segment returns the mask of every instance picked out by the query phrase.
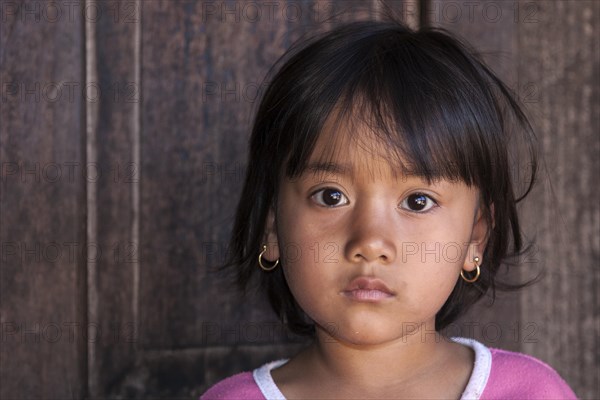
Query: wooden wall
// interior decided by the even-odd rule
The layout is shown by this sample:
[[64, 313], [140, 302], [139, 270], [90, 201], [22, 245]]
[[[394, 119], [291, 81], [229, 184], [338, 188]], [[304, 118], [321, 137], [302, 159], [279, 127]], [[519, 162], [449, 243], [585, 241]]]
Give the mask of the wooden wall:
[[[2, 0], [0, 10], [0, 252], [0, 398], [195, 398], [211, 384], [224, 377], [296, 351], [302, 342], [282, 331], [261, 298], [241, 299], [209, 270], [223, 259], [234, 209], [244, 177], [246, 144], [257, 96], [267, 69], [299, 35], [346, 21], [376, 17], [383, 6], [377, 1], [303, 1], [247, 2], [143, 0], [65, 2]], [[532, 257], [520, 261], [523, 279], [542, 269], [547, 273], [539, 284], [514, 295], [501, 295], [494, 306], [479, 305], [457, 325], [452, 333], [471, 334], [489, 345], [529, 353], [553, 365], [582, 398], [599, 398], [598, 378], [600, 213], [598, 206], [599, 141], [598, 106], [600, 1], [475, 1], [387, 1], [410, 26], [432, 25], [446, 28], [468, 39], [526, 103], [547, 163], [538, 186], [521, 210], [527, 235], [538, 240]]]

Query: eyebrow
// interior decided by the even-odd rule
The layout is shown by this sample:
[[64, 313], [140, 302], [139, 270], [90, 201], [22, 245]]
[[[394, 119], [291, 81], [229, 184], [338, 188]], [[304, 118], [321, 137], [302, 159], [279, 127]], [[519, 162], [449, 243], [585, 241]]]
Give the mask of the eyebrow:
[[350, 164], [339, 164], [331, 162], [326, 163], [320, 162], [312, 162], [307, 165], [305, 172], [313, 172], [311, 173], [323, 172], [341, 175], [348, 175], [352, 173], [353, 169]]

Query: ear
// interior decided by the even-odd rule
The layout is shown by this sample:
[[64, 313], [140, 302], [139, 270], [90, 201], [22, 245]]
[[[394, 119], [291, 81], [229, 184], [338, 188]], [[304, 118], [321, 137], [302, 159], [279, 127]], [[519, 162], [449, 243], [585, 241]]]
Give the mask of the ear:
[[261, 246], [266, 244], [267, 250], [263, 257], [266, 260], [274, 262], [280, 258], [279, 246], [278, 244], [277, 233], [275, 217], [275, 212], [272, 206], [268, 212]]
[[489, 237], [489, 232], [495, 227], [494, 212], [494, 204], [492, 203], [489, 208], [491, 217], [491, 222], [486, 217], [485, 206], [479, 205], [474, 219], [472, 234], [470, 240], [466, 260], [465, 258], [463, 269], [466, 271], [472, 271], [476, 269], [474, 258], [479, 256], [479, 266], [483, 261], [483, 256]]

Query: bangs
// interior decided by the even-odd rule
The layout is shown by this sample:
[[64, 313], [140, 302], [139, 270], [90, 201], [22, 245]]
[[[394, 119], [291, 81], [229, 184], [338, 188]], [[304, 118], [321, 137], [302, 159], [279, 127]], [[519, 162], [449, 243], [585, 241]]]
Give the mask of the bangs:
[[[347, 47], [328, 48], [326, 41], [318, 51], [305, 58], [299, 52], [296, 68], [305, 68], [305, 79], [295, 87], [300, 108], [288, 122], [284, 132], [291, 132], [292, 141], [287, 153], [286, 177], [294, 179], [306, 171], [309, 159], [316, 156], [319, 163], [326, 164], [336, 157], [343, 158], [340, 134], [349, 135], [357, 143], [362, 143], [366, 154], [375, 153], [375, 149], [369, 148], [364, 137], [356, 137], [359, 130], [363, 136], [365, 131], [353, 128], [360, 124], [367, 127], [370, 138], [377, 141], [378, 155], [385, 157], [395, 173], [419, 177], [430, 182], [438, 179], [459, 180], [477, 186], [496, 175], [494, 167], [505, 163], [506, 155], [501, 152], [502, 125], [498, 111], [501, 107], [498, 99], [492, 92], [492, 82], [486, 79], [485, 71], [479, 70], [459, 50], [438, 41], [435, 32], [412, 34], [387, 31], [350, 42]], [[316, 141], [322, 134], [326, 143], [325, 150], [317, 155], [313, 153]], [[330, 64], [312, 72], [309, 65]], [[324, 70], [333, 71], [325, 75]]]

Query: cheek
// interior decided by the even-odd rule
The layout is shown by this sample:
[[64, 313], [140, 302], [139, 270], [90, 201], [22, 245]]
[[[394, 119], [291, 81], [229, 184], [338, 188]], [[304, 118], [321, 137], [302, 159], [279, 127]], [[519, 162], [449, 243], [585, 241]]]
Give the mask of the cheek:
[[329, 263], [324, 260], [324, 255], [330, 252], [324, 252], [324, 247], [314, 235], [302, 236], [306, 229], [296, 229], [294, 235], [286, 237], [282, 248], [284, 259], [283, 268], [284, 276], [292, 294], [298, 304], [312, 319], [317, 321], [326, 318], [328, 306], [326, 305], [333, 303], [340, 282], [339, 271], [339, 263]]
[[459, 276], [459, 269], [452, 265], [448, 265], [439, 267], [445, 269], [444, 271], [440, 271], [437, 275], [437, 277], [432, 279], [433, 284], [431, 286], [432, 292], [437, 295], [431, 297], [437, 301], [439, 307], [441, 307], [448, 297], [454, 288], [458, 280]]
[[404, 259], [417, 264], [424, 264], [433, 269], [438, 273], [446, 275], [452, 271], [459, 274], [468, 252], [472, 227], [468, 223], [468, 217], [458, 218], [453, 215], [442, 215], [433, 223], [418, 226], [418, 229], [406, 232], [405, 237], [409, 238], [403, 245], [404, 255]]
[[298, 265], [302, 267], [317, 268], [314, 273], [320, 273], [323, 268], [342, 262], [339, 244], [344, 241], [338, 235], [341, 230], [339, 226], [330, 222], [324, 224], [323, 219], [306, 212], [305, 208], [300, 207], [281, 215], [277, 227], [279, 248], [287, 265]]
[[303, 311], [313, 320], [320, 320], [320, 316], [323, 311], [321, 300], [326, 296], [324, 294], [328, 292], [327, 287], [325, 284], [326, 280], [312, 269], [309, 265], [303, 265], [299, 263], [288, 263], [283, 269], [286, 281], [293, 297]]
[[[311, 241], [293, 241], [285, 242], [283, 246], [283, 265], [284, 273], [290, 287], [294, 286], [305, 291], [314, 291], [321, 287], [332, 284], [336, 277], [336, 272], [340, 262], [331, 251], [324, 251], [324, 246], [317, 240]], [[331, 252], [332, 257], [329, 256]]]
[[404, 253], [401, 253], [400, 268], [405, 268], [405, 273], [401, 275], [409, 282], [407, 286], [408, 293], [406, 298], [412, 311], [425, 317], [435, 315], [444, 304], [452, 292], [459, 278], [468, 246], [466, 244], [468, 235], [464, 226], [459, 226], [446, 223], [440, 223], [433, 228], [413, 231], [408, 243], [404, 245]]

